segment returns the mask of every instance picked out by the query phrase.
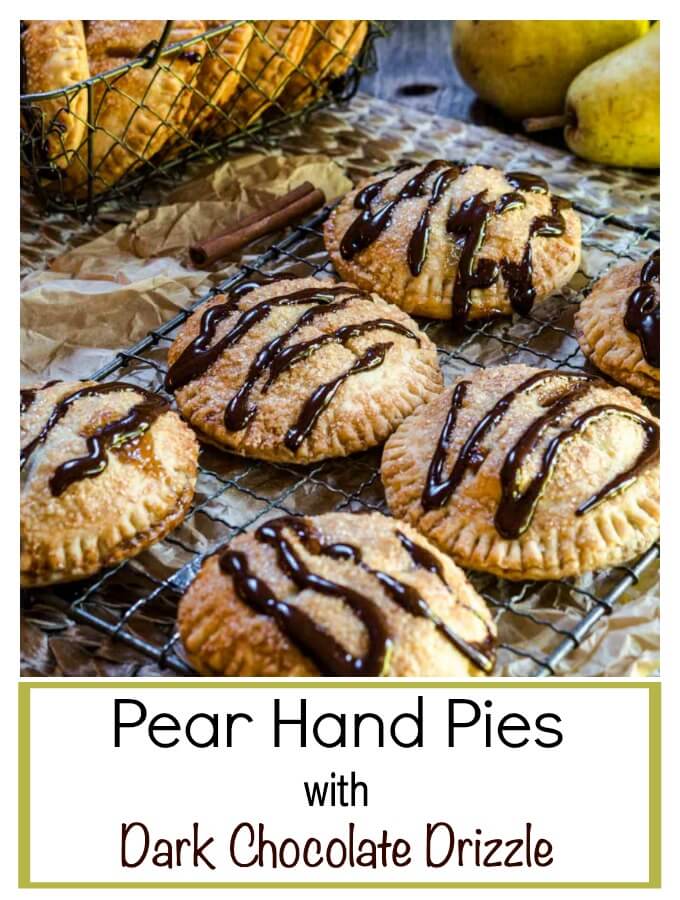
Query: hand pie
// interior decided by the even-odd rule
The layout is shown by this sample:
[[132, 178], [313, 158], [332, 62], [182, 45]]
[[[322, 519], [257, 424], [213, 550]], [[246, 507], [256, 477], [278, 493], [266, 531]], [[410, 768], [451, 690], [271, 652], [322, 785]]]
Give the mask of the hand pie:
[[614, 269], [598, 281], [591, 292], [581, 303], [575, 319], [578, 338], [583, 352], [595, 366], [618, 382], [651, 397], [660, 397], [660, 253], [656, 250], [646, 261], [625, 264]]
[[182, 521], [192, 500], [197, 472], [198, 446], [192, 432], [161, 398], [129, 383], [56, 382], [21, 391], [21, 585], [36, 586], [81, 579], [138, 553], [163, 537]]
[[[90, 77], [83, 25], [80, 20], [34, 20], [26, 23], [26, 29], [23, 36], [23, 49], [25, 62], [26, 88], [27, 93], [43, 93], [69, 87]], [[48, 159], [61, 168], [66, 168], [73, 154], [85, 139], [87, 118], [87, 90], [81, 89], [73, 93], [41, 102], [39, 108], [44, 123], [45, 147]]]
[[207, 440], [240, 454], [268, 460], [304, 463], [350, 454], [380, 444], [409, 413], [443, 389], [434, 345], [409, 317], [381, 299], [349, 285], [308, 279], [285, 279], [260, 287], [247, 282], [227, 297], [219, 295], [189, 317], [169, 351], [168, 390], [174, 391], [180, 412]]
[[435, 160], [426, 165], [404, 164], [391, 175], [376, 175], [343, 198], [325, 224], [325, 244], [339, 275], [363, 288], [373, 290], [411, 314], [450, 319], [459, 327], [467, 320], [514, 312], [527, 314], [535, 303], [567, 284], [577, 270], [580, 258], [580, 221], [567, 200], [551, 194], [544, 179], [519, 171], [504, 174], [494, 168]]
[[659, 535], [659, 425], [639, 400], [623, 388], [611, 388], [600, 379], [515, 365], [481, 370], [461, 378], [456, 384], [408, 418], [385, 445], [381, 472], [390, 511], [406, 520], [461, 565], [512, 579], [548, 579], [572, 576], [622, 563], [644, 552]]
[[484, 602], [457, 566], [408, 525], [380, 514], [332, 513], [310, 518], [283, 517], [266, 522], [254, 532], [236, 537], [224, 551], [207, 559], [179, 605], [178, 629], [191, 662], [201, 673], [228, 676], [479, 676], [491, 671], [494, 659], [495, 629]]
[[[160, 151], [170, 139], [182, 133], [182, 127], [192, 95], [188, 86], [196, 76], [206, 47], [200, 43], [176, 55], [161, 57], [156, 65], [149, 68], [139, 66], [112, 78], [97, 82], [93, 87], [92, 114], [96, 127], [92, 134], [92, 168], [94, 193], [102, 193]], [[160, 38], [165, 22], [152, 20], [94, 20], [89, 23], [86, 32], [86, 42], [92, 76], [104, 73], [137, 59], [145, 52], [151, 42]], [[87, 149], [83, 148], [68, 170], [68, 188], [82, 194], [87, 183]], [[200, 35], [204, 30], [203, 21], [174, 21], [168, 43], [176, 43]]]
[[[192, 133], [208, 131], [214, 123], [222, 120], [217, 110], [225, 106], [233, 96], [238, 87], [247, 56], [248, 47], [253, 35], [253, 26], [249, 23], [243, 22], [207, 41], [208, 48], [200, 65], [186, 120], [187, 127]], [[210, 20], [205, 22], [206, 29], [210, 30], [228, 23]]]
[[312, 33], [312, 22], [300, 20], [255, 21], [255, 32], [249, 46], [241, 83], [232, 104], [226, 111], [233, 124], [228, 128], [229, 132], [252, 125], [281, 93], [293, 71], [301, 62]]
[[301, 109], [323, 94], [331, 80], [340, 76], [348, 69], [361, 48], [368, 30], [367, 22], [359, 20], [318, 20], [313, 22], [311, 38], [303, 59], [299, 66], [289, 78], [279, 102], [280, 106], [287, 110]]

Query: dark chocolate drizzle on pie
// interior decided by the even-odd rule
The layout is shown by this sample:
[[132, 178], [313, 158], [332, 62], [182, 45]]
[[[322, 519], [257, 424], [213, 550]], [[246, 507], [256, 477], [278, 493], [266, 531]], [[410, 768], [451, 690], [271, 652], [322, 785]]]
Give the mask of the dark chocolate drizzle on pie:
[[57, 467], [49, 482], [50, 490], [54, 496], [59, 496], [69, 485], [86, 477], [92, 477], [101, 473], [107, 466], [107, 449], [115, 449], [141, 436], [159, 415], [168, 410], [168, 404], [160, 397], [137, 386], [121, 382], [113, 382], [82, 387], [62, 398], [56, 403], [41, 430], [20, 452], [20, 467], [23, 468], [36, 448], [44, 442], [52, 430], [75, 403], [84, 398], [131, 390], [144, 398], [121, 418], [101, 426], [86, 438], [87, 456], [66, 461]]
[[644, 357], [648, 364], [656, 368], [660, 367], [660, 298], [657, 286], [660, 280], [660, 251], [656, 249], [641, 269], [639, 286], [629, 296], [624, 317], [624, 326], [639, 338]]
[[[489, 221], [494, 217], [524, 206], [526, 193], [548, 194], [548, 185], [540, 176], [522, 172], [508, 172], [505, 177], [514, 189], [495, 200], [485, 200], [486, 190], [469, 197], [456, 209], [450, 210], [446, 227], [460, 245], [460, 254], [452, 298], [452, 321], [459, 327], [468, 319], [472, 290], [491, 288], [502, 274], [512, 308], [523, 316], [529, 312], [534, 302], [532, 241], [534, 237], [554, 237], [563, 235], [567, 227], [561, 212], [570, 206], [569, 201], [555, 195], [551, 199], [551, 213], [534, 217], [529, 226], [526, 243], [520, 260], [479, 258]], [[348, 227], [340, 243], [340, 256], [349, 261], [372, 244], [391, 224], [395, 210], [402, 201], [424, 195], [427, 181], [432, 174], [438, 173], [433, 183], [428, 203], [408, 241], [407, 260], [411, 273], [415, 278], [420, 274], [427, 257], [432, 209], [440, 202], [448, 186], [470, 167], [462, 164], [452, 164], [444, 160], [434, 160], [409, 179], [393, 200], [387, 202], [374, 213], [371, 207], [394, 175], [368, 185], [356, 194], [353, 206], [361, 212]]]
[[546, 411], [527, 428], [507, 454], [500, 473], [501, 497], [495, 515], [495, 527], [501, 536], [515, 540], [528, 528], [562, 447], [584, 431], [590, 423], [608, 415], [619, 415], [631, 419], [640, 425], [645, 435], [644, 445], [633, 464], [610, 480], [577, 508], [576, 515], [582, 515], [631, 484], [640, 473], [659, 456], [659, 429], [655, 422], [625, 407], [612, 404], [599, 405], [575, 417], [563, 431], [550, 440], [545, 450], [538, 470], [523, 491], [518, 487], [518, 475], [548, 428], [557, 426], [567, 414], [569, 407], [588, 393], [596, 379], [553, 371], [536, 373], [503, 396], [477, 423], [464, 441], [448, 477], [443, 472], [459, 412], [471, 382], [460, 381], [454, 389], [450, 406], [431, 461], [421, 499], [422, 508], [427, 511], [445, 507], [468, 471], [477, 472], [487, 455], [481, 444], [489, 433], [500, 424], [516, 398], [546, 380], [557, 377], [569, 379], [566, 388], [545, 402]]
[[296, 452], [302, 443], [311, 431], [319, 417], [330, 402], [340, 386], [349, 378], [354, 375], [377, 368], [382, 365], [392, 342], [374, 344], [363, 351], [350, 368], [327, 382], [317, 387], [305, 402], [296, 422], [287, 432], [284, 439], [285, 446], [292, 452]]
[[50, 479], [49, 486], [53, 496], [60, 496], [70, 485], [83, 479], [97, 476], [106, 469], [108, 462], [107, 451], [116, 450], [128, 443], [142, 437], [160, 415], [168, 410], [168, 403], [158, 395], [144, 392], [144, 399], [121, 418], [103, 425], [86, 437], [87, 454], [79, 458], [71, 459], [59, 465]]
[[30, 388], [24, 388], [20, 389], [20, 410], [21, 414], [26, 413], [35, 400], [38, 393], [41, 391], [60, 383], [60, 379], [55, 379], [38, 386]]
[[[384, 613], [374, 600], [352, 587], [338, 583], [312, 571], [296, 551], [283, 529], [290, 529], [308, 553], [353, 563], [372, 575], [395, 602], [412, 615], [429, 619], [441, 634], [483, 671], [491, 671], [494, 663], [493, 655], [480, 646], [465, 641], [438, 617], [415, 589], [385, 572], [373, 569], [363, 562], [360, 548], [348, 543], [327, 544], [306, 520], [290, 517], [284, 517], [264, 524], [255, 533], [256, 540], [274, 547], [281, 568], [300, 591], [308, 589], [346, 601], [367, 628], [368, 648], [364, 656], [356, 657], [346, 651], [323, 626], [318, 624], [300, 608], [277, 598], [271, 588], [251, 571], [245, 553], [227, 549], [220, 557], [221, 570], [232, 576], [234, 587], [239, 598], [257, 612], [271, 616], [293, 644], [312, 659], [323, 674], [337, 676], [378, 676], [387, 674], [393, 643]], [[418, 558], [426, 559], [427, 550], [420, 548], [423, 552]]]
[[[201, 318], [199, 333], [185, 348], [169, 369], [165, 381], [166, 390], [175, 391], [202, 375], [222, 354], [227, 348], [236, 344], [257, 324], [267, 318], [275, 307], [283, 306], [331, 303], [332, 299], [339, 294], [357, 292], [346, 285], [324, 285], [320, 283], [319, 287], [307, 288], [290, 294], [278, 295], [253, 306], [241, 314], [234, 325], [215, 343], [211, 344], [219, 324], [238, 309], [238, 302], [246, 291], [237, 289], [225, 302], [213, 306], [204, 312]], [[243, 287], [251, 289], [247, 281]]]

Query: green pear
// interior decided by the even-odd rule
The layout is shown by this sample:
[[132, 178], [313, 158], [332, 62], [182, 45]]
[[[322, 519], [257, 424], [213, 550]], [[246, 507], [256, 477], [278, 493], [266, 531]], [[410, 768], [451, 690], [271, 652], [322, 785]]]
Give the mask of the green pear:
[[660, 30], [658, 23], [643, 37], [609, 54], [586, 68], [574, 79], [567, 92], [565, 139], [572, 152], [591, 161], [610, 165], [649, 168], [657, 168], [660, 162]]
[[465, 82], [485, 101], [497, 107], [512, 119], [563, 113], [566, 93], [570, 83], [581, 70], [597, 59], [646, 33], [649, 28], [648, 20], [475, 20], [456, 22], [453, 28], [453, 54], [458, 69]]

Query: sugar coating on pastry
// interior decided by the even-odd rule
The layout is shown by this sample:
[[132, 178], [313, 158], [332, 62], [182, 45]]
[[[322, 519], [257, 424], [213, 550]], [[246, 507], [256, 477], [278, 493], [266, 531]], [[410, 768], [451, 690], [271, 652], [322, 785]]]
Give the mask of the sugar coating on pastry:
[[[26, 29], [22, 39], [26, 74], [26, 89], [28, 93], [42, 93], [69, 87], [87, 79], [90, 75], [83, 24], [80, 20], [33, 20], [26, 23]], [[45, 147], [49, 158], [55, 164], [63, 168], [67, 166], [73, 154], [85, 139], [87, 118], [87, 90], [81, 89], [50, 100], [41, 101], [38, 105], [44, 120]]]
[[350, 454], [379, 444], [419, 405], [434, 397], [444, 387], [434, 345], [408, 316], [374, 294], [364, 292], [351, 285], [308, 279], [280, 279], [265, 285], [243, 284], [228, 296], [218, 295], [190, 316], [170, 349], [167, 388], [174, 391], [181, 414], [209, 441], [248, 457], [303, 463]]
[[181, 522], [190, 506], [196, 482], [198, 445], [193, 433], [163, 399], [131, 384], [86, 382], [59, 382], [21, 390], [21, 584], [28, 587], [81, 579], [124, 559], [138, 554]]
[[[88, 180], [88, 170], [92, 175], [92, 186], [95, 193], [106, 191], [121, 179], [160, 152], [168, 142], [184, 135], [183, 125], [192, 97], [191, 85], [195, 83], [201, 62], [207, 50], [202, 41], [184, 50], [161, 58], [152, 67], [137, 66], [117, 76], [99, 81], [92, 88], [92, 116], [95, 126], [92, 136], [92, 159], [90, 167], [85, 146], [72, 160], [66, 172], [68, 189], [78, 193], [84, 193]], [[86, 44], [92, 76], [102, 74], [139, 58], [152, 42], [160, 38], [165, 22], [158, 20], [92, 20], [86, 27]], [[175, 20], [167, 43], [176, 43], [200, 36], [205, 28], [200, 20]]]
[[360, 20], [315, 20], [313, 24], [310, 40], [301, 63], [291, 75], [279, 100], [279, 105], [285, 109], [298, 109], [313, 101], [327, 90], [330, 81], [344, 74], [350, 66], [361, 48], [368, 30], [367, 22]]
[[277, 98], [285, 87], [288, 79], [302, 60], [312, 34], [312, 22], [300, 20], [255, 21], [255, 32], [250, 43], [239, 88], [227, 111], [232, 122], [231, 131], [252, 125]]
[[353, 676], [482, 676], [493, 668], [495, 629], [485, 604], [458, 567], [407, 524], [375, 512], [368, 514], [334, 513], [305, 518], [285, 517], [268, 521], [255, 531], [235, 538], [224, 551], [207, 559], [179, 605], [178, 628], [191, 663], [202, 673], [230, 676], [295, 676], [316, 675]]
[[660, 394], [660, 251], [655, 251], [648, 259], [618, 266], [599, 279], [588, 296], [582, 301], [575, 318], [577, 336], [583, 352], [595, 366], [618, 382], [645, 395], [658, 398]]
[[324, 234], [326, 247], [340, 276], [366, 289], [374, 290], [409, 313], [450, 320], [459, 326], [467, 320], [514, 312], [526, 313], [537, 303], [568, 283], [578, 268], [580, 257], [580, 219], [566, 199], [551, 194], [545, 180], [529, 173], [515, 172], [503, 173], [491, 167], [435, 160], [425, 165], [406, 163], [390, 174], [375, 175], [345, 196], [326, 221]]
[[419, 409], [403, 423], [385, 445], [381, 473], [390, 512], [405, 519], [461, 565], [512, 579], [547, 579], [571, 576], [607, 567], [635, 558], [657, 539], [659, 532], [659, 425], [639, 399], [623, 388], [612, 388], [599, 379], [515, 364], [467, 374], [428, 405]]

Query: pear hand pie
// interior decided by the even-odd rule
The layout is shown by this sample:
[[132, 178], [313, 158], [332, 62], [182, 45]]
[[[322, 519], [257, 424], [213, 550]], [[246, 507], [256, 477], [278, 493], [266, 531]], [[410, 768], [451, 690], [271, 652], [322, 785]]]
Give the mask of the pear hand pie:
[[660, 253], [657, 249], [646, 261], [625, 264], [614, 269], [598, 281], [591, 292], [581, 303], [575, 319], [578, 338], [583, 352], [595, 366], [618, 382], [651, 397], [660, 397]]
[[[80, 20], [34, 20], [27, 22], [22, 41], [26, 75], [26, 89], [28, 93], [42, 93], [66, 88], [90, 77], [83, 24]], [[44, 120], [45, 146], [47, 158], [63, 169], [68, 165], [74, 153], [85, 139], [87, 118], [87, 90], [80, 89], [68, 95], [68, 99], [62, 95], [40, 103], [40, 111]]]
[[198, 445], [191, 431], [160, 397], [131, 384], [84, 382], [69, 383], [55, 382], [21, 391], [21, 585], [34, 586], [77, 580], [138, 553], [161, 538], [182, 521], [192, 500], [197, 472]]
[[440, 396], [408, 418], [385, 445], [381, 473], [390, 510], [412, 524], [461, 565], [512, 579], [548, 579], [572, 576], [622, 563], [644, 552], [659, 535], [659, 425], [638, 398], [623, 388], [612, 388], [597, 378], [512, 364], [465, 375]]
[[207, 559], [181, 601], [178, 614], [179, 631], [191, 663], [202, 673], [229, 676], [472, 676], [490, 673], [494, 660], [495, 629], [484, 602], [459, 568], [408, 525], [380, 514], [332, 513], [310, 518], [283, 517], [266, 522], [254, 532], [236, 537], [224, 551]]
[[189, 317], [170, 349], [166, 388], [174, 392], [180, 412], [208, 441], [243, 455], [276, 461], [305, 463], [361, 451], [381, 443], [416, 406], [433, 398], [443, 386], [434, 345], [409, 317], [377, 296], [344, 283], [336, 284], [310, 278], [278, 280], [262, 286], [246, 281], [228, 296], [218, 295]]
[[373, 290], [410, 313], [442, 319], [449, 318], [458, 326], [468, 320], [513, 312], [527, 314], [534, 304], [570, 282], [580, 262], [580, 220], [566, 199], [551, 194], [543, 178], [523, 172], [504, 173], [490, 167], [435, 160], [426, 165], [404, 164], [391, 175], [376, 175], [347, 195], [331, 214], [325, 225], [325, 244], [338, 273], [364, 289]]

